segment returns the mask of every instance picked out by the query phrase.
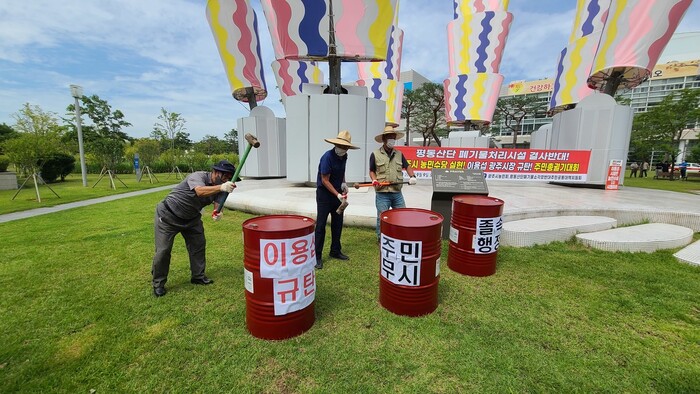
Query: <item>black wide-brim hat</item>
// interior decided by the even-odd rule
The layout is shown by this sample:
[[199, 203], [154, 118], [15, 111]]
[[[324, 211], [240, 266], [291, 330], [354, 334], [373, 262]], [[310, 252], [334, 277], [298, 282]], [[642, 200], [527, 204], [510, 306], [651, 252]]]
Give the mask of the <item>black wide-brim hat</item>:
[[232, 175], [235, 173], [236, 169], [234, 165], [227, 160], [222, 160], [212, 166], [212, 169], [222, 172], [229, 173]]

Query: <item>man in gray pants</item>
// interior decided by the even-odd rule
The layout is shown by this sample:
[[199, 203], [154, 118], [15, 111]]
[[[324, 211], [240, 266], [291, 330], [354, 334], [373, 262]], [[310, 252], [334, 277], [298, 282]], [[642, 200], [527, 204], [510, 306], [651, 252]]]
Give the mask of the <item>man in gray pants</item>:
[[[236, 186], [231, 180], [235, 172], [235, 167], [228, 160], [222, 160], [213, 166], [211, 172], [201, 171], [190, 174], [168, 194], [164, 200], [157, 205], [155, 215], [155, 252], [152, 265], [152, 281], [154, 296], [159, 297], [166, 295], [165, 287], [171, 259], [171, 253], [175, 236], [179, 233], [183, 236], [189, 254], [191, 275], [191, 284], [208, 285], [214, 282], [205, 276], [206, 260], [205, 252], [206, 242], [201, 215], [202, 208], [213, 203], [221, 192], [231, 193]], [[211, 217], [216, 221], [220, 220], [222, 212]]]

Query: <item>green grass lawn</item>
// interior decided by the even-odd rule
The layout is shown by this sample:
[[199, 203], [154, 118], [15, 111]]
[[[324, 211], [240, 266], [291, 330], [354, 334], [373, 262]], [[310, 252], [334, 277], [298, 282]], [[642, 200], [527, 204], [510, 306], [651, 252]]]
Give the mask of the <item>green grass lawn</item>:
[[[152, 184], [146, 176], [138, 183], [134, 174], [119, 174], [118, 177], [124, 184], [115, 179], [114, 183], [117, 189], [112, 189], [109, 178], [104, 176], [96, 185], [100, 174], [87, 174], [88, 186], [83, 188], [81, 174], [70, 174], [63, 183], [61, 181], [47, 185], [39, 185], [39, 191], [41, 202], [37, 201], [36, 191], [33, 181], [30, 179], [16, 197], [12, 199], [18, 190], [0, 190], [0, 214], [4, 214], [38, 208], [55, 206], [61, 204], [101, 197], [178, 183], [182, 179], [177, 179], [174, 174], [155, 174], [158, 182], [154, 179]], [[20, 185], [27, 178], [17, 177]], [[58, 197], [48, 187], [55, 191]]]
[[447, 269], [447, 244], [443, 247], [438, 309], [433, 313], [416, 319], [394, 315], [378, 305], [378, 252], [373, 229], [345, 228], [343, 238], [344, 252], [352, 257], [350, 262], [326, 259], [324, 269], [317, 272], [316, 322], [309, 332], [285, 341], [260, 341], [246, 332], [241, 222], [252, 216], [227, 210], [221, 222], [205, 221], [208, 243], [208, 275], [217, 282], [209, 287], [190, 285], [187, 255], [181, 237], [177, 238], [165, 298], [152, 297], [149, 272], [153, 250], [153, 209], [166, 192], [151, 194], [0, 224], [0, 316], [0, 392], [169, 392], [323, 392], [334, 393], [377, 392], [697, 392], [700, 387], [700, 268], [677, 263], [670, 250], [651, 254], [611, 253], [592, 250], [570, 242], [530, 248], [501, 248], [496, 275], [484, 278], [465, 277]]
[[634, 177], [629, 177], [631, 171], [627, 170], [624, 182], [624, 186], [637, 187], [662, 190], [700, 194], [700, 177], [690, 177], [689, 180], [680, 180], [676, 179], [672, 181], [668, 179], [654, 179], [655, 170], [648, 171], [648, 175], [646, 178]]

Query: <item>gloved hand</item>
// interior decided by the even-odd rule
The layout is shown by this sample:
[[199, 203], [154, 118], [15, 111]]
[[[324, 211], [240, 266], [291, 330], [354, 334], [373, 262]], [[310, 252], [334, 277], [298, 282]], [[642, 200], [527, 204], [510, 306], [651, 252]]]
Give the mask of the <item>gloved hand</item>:
[[226, 182], [220, 185], [220, 190], [223, 192], [231, 193], [236, 186], [233, 182], [229, 181]]
[[337, 198], [339, 199], [341, 203], [347, 198], [347, 195], [345, 194], [339, 194], [341, 193], [337, 194]]
[[415, 176], [411, 177], [410, 177], [409, 181], [409, 185], [414, 185], [418, 182], [417, 181]]
[[374, 186], [376, 188], [380, 186], [380, 182], [379, 181], [375, 179], [375, 180], [372, 181], [372, 186]]
[[223, 212], [216, 213], [218, 212], [215, 211], [213, 212], [212, 213], [212, 219], [215, 221], [219, 221], [223, 215]]
[[344, 181], [341, 185], [341, 193], [347, 195], [347, 194], [349, 190], [347, 185]]

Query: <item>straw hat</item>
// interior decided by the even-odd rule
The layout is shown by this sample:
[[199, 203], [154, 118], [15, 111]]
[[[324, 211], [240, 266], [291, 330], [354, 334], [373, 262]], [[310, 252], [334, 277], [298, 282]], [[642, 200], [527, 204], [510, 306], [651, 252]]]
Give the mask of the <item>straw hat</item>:
[[375, 137], [375, 141], [379, 143], [383, 143], [383, 136], [386, 135], [394, 134], [396, 135], [395, 139], [399, 139], [403, 137], [406, 133], [399, 132], [394, 129], [394, 127], [390, 126], [386, 126], [383, 132]]
[[332, 144], [341, 146], [345, 147], [349, 149], [360, 149], [360, 148], [351, 144], [351, 137], [350, 132], [346, 130], [341, 130], [336, 138], [324, 139], [327, 142]]

